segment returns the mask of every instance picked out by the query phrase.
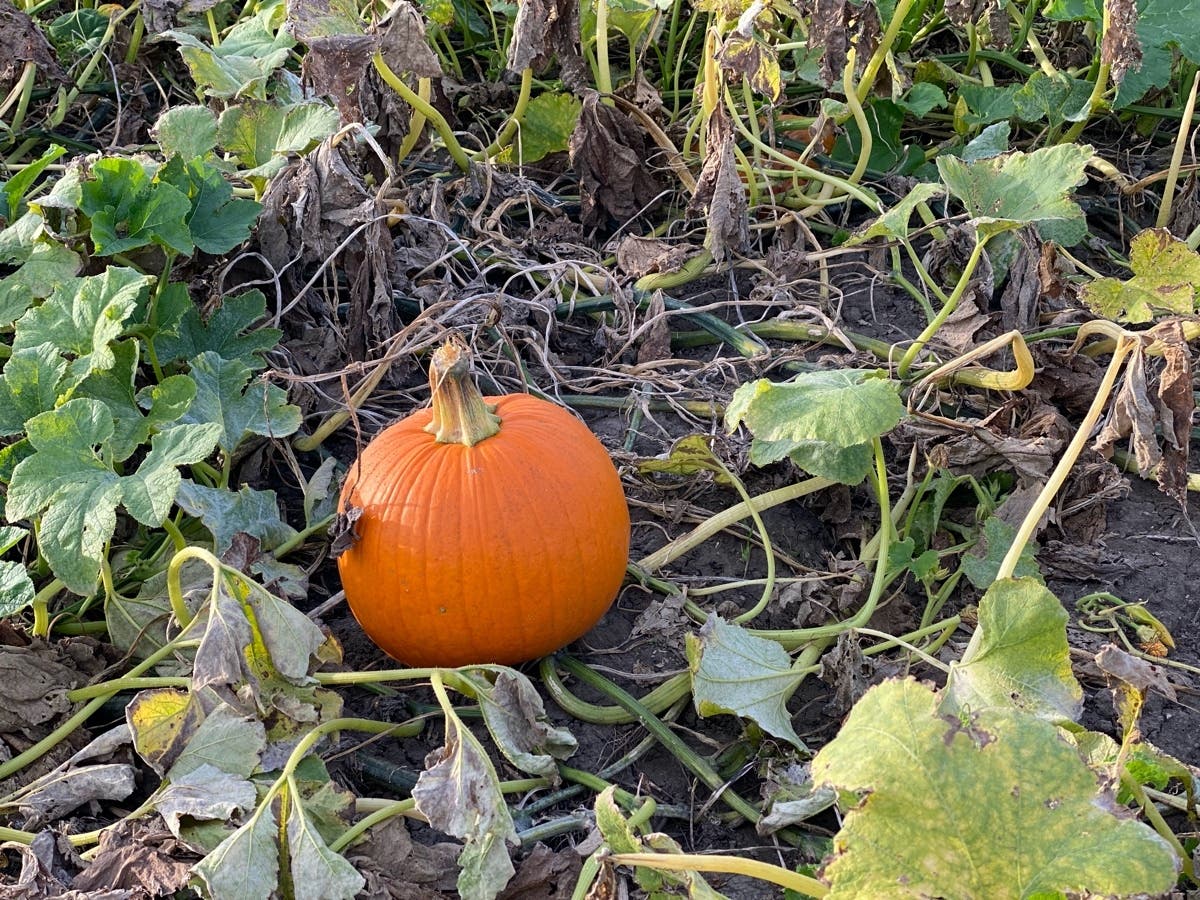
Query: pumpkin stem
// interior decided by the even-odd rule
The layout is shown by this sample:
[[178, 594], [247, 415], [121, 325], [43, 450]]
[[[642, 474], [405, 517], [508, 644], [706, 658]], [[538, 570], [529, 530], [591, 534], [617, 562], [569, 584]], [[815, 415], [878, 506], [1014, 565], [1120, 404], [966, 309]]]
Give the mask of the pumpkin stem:
[[494, 414], [494, 408], [486, 403], [470, 374], [470, 350], [459, 340], [451, 339], [433, 352], [429, 373], [432, 396], [432, 419], [425, 428], [439, 443], [460, 443], [466, 446], [472, 446], [500, 431], [500, 418]]

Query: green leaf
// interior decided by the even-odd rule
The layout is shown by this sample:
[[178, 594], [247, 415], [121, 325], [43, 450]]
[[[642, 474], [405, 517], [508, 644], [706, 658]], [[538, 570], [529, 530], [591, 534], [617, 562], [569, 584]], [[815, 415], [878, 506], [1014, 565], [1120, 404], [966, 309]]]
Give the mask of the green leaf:
[[[918, 147], [904, 140], [902, 133], [906, 110], [891, 100], [876, 98], [863, 105], [872, 139], [868, 168], [871, 172], [882, 174], [891, 173], [902, 175], [911, 174], [925, 164], [925, 153]], [[856, 119], [850, 118], [844, 125], [844, 133], [839, 135], [831, 155], [835, 160], [854, 166], [857, 162], [862, 146], [861, 130]]]
[[222, 303], [206, 320], [202, 320], [199, 311], [183, 285], [171, 283], [159, 298], [159, 314], [160, 330], [153, 341], [160, 364], [192, 359], [207, 351], [212, 351], [227, 360], [237, 361], [255, 370], [265, 365], [260, 355], [276, 346], [283, 333], [277, 329], [256, 325], [266, 313], [266, 298], [257, 289], [223, 299]]
[[73, 358], [68, 367], [70, 386], [76, 385], [92, 372], [112, 368], [116, 359], [112, 344], [123, 331], [127, 320], [136, 308], [138, 298], [149, 279], [132, 269], [110, 266], [102, 274], [71, 280], [60, 287], [40, 306], [31, 309], [17, 321], [13, 349], [17, 351], [50, 343], [62, 353]]
[[80, 208], [91, 220], [91, 236], [97, 255], [110, 255], [128, 252], [154, 243], [180, 254], [190, 255], [194, 246], [185, 220], [192, 208], [187, 197], [172, 185], [153, 182], [150, 172], [138, 161], [123, 157], [104, 157], [92, 165], [92, 178], [82, 184]]
[[445, 711], [445, 744], [428, 755], [426, 765], [411, 793], [417, 807], [434, 829], [464, 840], [465, 846], [459, 858], [461, 870], [458, 881], [459, 894], [466, 900], [491, 900], [507, 883], [515, 871], [509, 858], [508, 845], [518, 843], [516, 832], [495, 771], [481, 744], [452, 711]]
[[1026, 714], [1058, 722], [1076, 720], [1081, 709], [1082, 690], [1072, 672], [1065, 628], [1068, 616], [1058, 599], [1042, 584], [1030, 578], [997, 580], [980, 600], [977, 627], [960, 662], [952, 663], [941, 711], [951, 714], [982, 711], [997, 708], [1016, 708]]
[[226, 253], [246, 241], [261, 209], [261, 205], [251, 199], [233, 199], [233, 189], [218, 169], [203, 160], [196, 159], [184, 164], [181, 157], [175, 156], [169, 164], [159, 171], [159, 182], [172, 184], [189, 198], [191, 209], [185, 219], [195, 246], [204, 252], [216, 255]]
[[[972, 553], [965, 554], [962, 558], [961, 566], [963, 573], [974, 587], [984, 591], [993, 583], [1004, 559], [1016, 536], [1016, 528], [995, 516], [991, 516], [984, 522], [982, 540], [983, 556]], [[1041, 572], [1036, 560], [1037, 544], [1029, 541], [1023, 548], [1013, 574], [1017, 578], [1028, 577], [1042, 582]]]
[[28, 420], [37, 414], [53, 409], [59, 397], [59, 387], [68, 364], [59, 355], [56, 347], [49, 342], [15, 351], [6, 364], [0, 379], [0, 435], [7, 436], [22, 433]]
[[577, 742], [568, 729], [554, 726], [547, 715], [541, 698], [526, 676], [512, 669], [503, 668], [496, 670], [494, 683], [481, 676], [469, 676], [490, 734], [503, 755], [513, 765], [522, 771], [558, 780], [557, 761], [569, 758], [577, 750]]
[[1191, 315], [1196, 309], [1196, 293], [1200, 288], [1200, 254], [1190, 249], [1186, 243], [1175, 238], [1166, 228], [1144, 229], [1132, 238], [1130, 249], [1130, 266], [1134, 275], [1125, 281], [1110, 277], [1100, 278], [1084, 286], [1080, 298], [1097, 314], [1116, 321], [1132, 324], [1146, 323], [1163, 314]]
[[211, 766], [222, 772], [248, 778], [259, 769], [262, 755], [266, 748], [266, 735], [263, 723], [257, 719], [243, 714], [223, 701], [206, 715], [190, 734], [182, 751], [170, 767], [167, 776], [173, 780], [185, 776], [205, 766]]
[[116, 529], [116, 509], [123, 499], [129, 512], [143, 524], [159, 526], [169, 509], [180, 477], [176, 465], [199, 461], [210, 453], [218, 430], [214, 425], [177, 426], [156, 436], [149, 454], [133, 475], [123, 477], [115, 473], [102, 454], [114, 431], [113, 417], [103, 402], [79, 397], [30, 419], [26, 426], [29, 443], [36, 451], [15, 466], [8, 494], [6, 514], [11, 521], [42, 514], [38, 545], [54, 573], [73, 593], [88, 594], [94, 586], [106, 544]]
[[73, 251], [56, 242], [39, 241], [34, 244], [28, 257], [16, 271], [0, 280], [0, 326], [10, 325], [26, 312], [36, 299], [43, 299], [72, 280], [81, 267], [81, 258]]
[[938, 85], [927, 82], [918, 82], [913, 85], [902, 99], [896, 102], [906, 111], [917, 118], [921, 118], [936, 109], [945, 109], [948, 105], [948, 100], [944, 91]]
[[305, 151], [334, 132], [341, 122], [336, 109], [317, 102], [306, 102], [285, 107], [263, 101], [250, 101], [227, 108], [218, 121], [218, 141], [222, 147], [236, 156], [241, 164], [253, 174], [270, 174], [267, 167], [273, 164], [282, 166], [287, 155]]
[[[1149, 45], [1145, 37], [1141, 40], [1143, 52], [1142, 63], [1139, 69], [1128, 71], [1119, 85], [1113, 103], [1113, 108], [1119, 110], [1137, 102], [1152, 90], [1166, 87], [1169, 83], [1175, 63], [1175, 53], [1166, 47]], [[1138, 32], [1141, 37], [1142, 23], [1139, 19]]]
[[191, 374], [197, 386], [196, 398], [185, 418], [189, 422], [219, 424], [218, 446], [226, 453], [232, 453], [248, 435], [257, 435], [276, 438], [286, 436], [296, 431], [300, 424], [300, 408], [287, 403], [287, 393], [281, 388], [262, 380], [250, 384], [251, 369], [239, 360], [228, 360], [211, 351], [207, 351], [194, 358]]
[[756, 439], [751, 442], [750, 461], [757, 466], [765, 466], [789, 457], [797, 467], [812, 475], [847, 485], [858, 485], [869, 474], [873, 466], [873, 453], [870, 444], [859, 444], [848, 447], [840, 447], [824, 441], [795, 441], [789, 440], [765, 441]]
[[1013, 95], [1017, 118], [1029, 122], [1046, 122], [1055, 127], [1061, 126], [1065, 122], [1079, 121], [1087, 118], [1092, 87], [1090, 82], [1080, 79], [1071, 78], [1062, 74], [1052, 77], [1038, 70], [1031, 75], [1029, 81]]
[[5, 182], [0, 182], [3, 202], [0, 206], [0, 216], [7, 222], [13, 221], [23, 212], [21, 208], [26, 197], [33, 185], [45, 170], [67, 151], [62, 145], [52, 144], [38, 159], [26, 165]]
[[567, 151], [569, 139], [577, 124], [582, 106], [580, 102], [573, 94], [547, 91], [532, 99], [529, 103], [515, 144], [505, 149], [498, 157], [498, 161], [510, 164], [528, 164], [539, 161], [550, 153]]
[[259, 807], [250, 819], [193, 867], [192, 873], [203, 882], [208, 897], [232, 900], [270, 900], [275, 894], [279, 876], [278, 826], [272, 806], [268, 804]]
[[35, 595], [35, 588], [24, 563], [10, 561], [0, 561], [0, 617], [8, 617], [17, 615], [31, 604]]
[[1002, 706], [951, 717], [939, 715], [937, 694], [913, 679], [887, 681], [870, 689], [853, 709], [837, 737], [818, 753], [812, 763], [814, 782], [861, 794], [861, 803], [848, 811], [834, 843], [838, 851], [822, 872], [832, 886], [829, 899], [951, 897], [961, 900], [994, 900], [1057, 896], [1061, 893], [1119, 895], [1166, 892], [1174, 885], [1177, 862], [1169, 845], [1145, 824], [1112, 814], [1113, 799], [1052, 724]]
[[945, 188], [939, 184], [922, 182], [913, 186], [911, 190], [889, 210], [852, 236], [845, 242], [844, 246], [856, 246], [876, 238], [905, 239], [909, 236], [910, 219], [917, 206], [945, 194]]
[[217, 119], [215, 114], [205, 106], [193, 105], [171, 106], [160, 115], [152, 130], [152, 135], [158, 143], [164, 157], [168, 159], [177, 155], [185, 162], [206, 156], [217, 145]]
[[179, 30], [164, 31], [162, 36], [174, 39], [194, 81], [209, 96], [225, 99], [241, 96], [265, 99], [267, 78], [285, 63], [295, 42], [286, 29], [271, 26], [277, 7], [269, 7], [256, 15], [241, 20], [229, 32], [218, 46], [210, 47], [190, 33]]
[[692, 679], [694, 701], [698, 715], [732, 714], [751, 719], [769, 734], [789, 742], [803, 750], [805, 746], [793, 729], [786, 702], [804, 678], [791, 668], [792, 660], [778, 643], [749, 634], [745, 629], [712, 615], [696, 635], [688, 634], [686, 647]]
[[1085, 182], [1085, 167], [1094, 152], [1090, 146], [1063, 144], [1026, 153], [1018, 151], [969, 163], [953, 157], [938, 156], [937, 166], [950, 192], [961, 201], [981, 234], [990, 234], [1027, 225], [1036, 225], [1043, 238], [1069, 245], [1076, 243], [1085, 236], [1087, 227], [1083, 211], [1070, 197], [1074, 187]]
[[967, 112], [962, 117], [965, 124], [972, 126], [987, 125], [1016, 117], [1016, 104], [1015, 95], [1020, 89], [1020, 85], [1007, 85], [1000, 87], [980, 85], [967, 82], [957, 85], [957, 91], [962, 102], [966, 104]]
[[287, 821], [287, 836], [294, 900], [353, 900], [365, 885], [365, 880], [345, 858], [330, 849], [309, 818], [299, 798], [294, 798]]
[[295, 535], [295, 530], [281, 519], [277, 496], [273, 490], [255, 490], [244, 484], [237, 492], [200, 485], [184, 480], [175, 500], [185, 512], [199, 519], [214, 537], [214, 551], [219, 557], [228, 550], [237, 534], [244, 533], [259, 540], [263, 549], [270, 550]]
[[961, 156], [964, 162], [971, 163], [983, 159], [998, 156], [1008, 151], [1011, 128], [1009, 122], [1005, 121], [991, 125], [984, 129], [964, 147]]
[[138, 373], [139, 343], [124, 340], [113, 347], [114, 365], [106, 371], [92, 373], [78, 387], [75, 395], [102, 400], [114, 417], [114, 434], [110, 444], [114, 462], [124, 462], [156, 432], [182, 417], [195, 397], [196, 385], [188, 375], [173, 375], [137, 391], [136, 384]]
[[730, 432], [743, 422], [757, 439], [767, 441], [820, 441], [844, 449], [872, 441], [894, 428], [905, 412], [895, 384], [872, 370], [837, 369], [804, 373], [787, 383], [775, 383], [762, 379], [738, 386], [727, 408], [725, 423]]

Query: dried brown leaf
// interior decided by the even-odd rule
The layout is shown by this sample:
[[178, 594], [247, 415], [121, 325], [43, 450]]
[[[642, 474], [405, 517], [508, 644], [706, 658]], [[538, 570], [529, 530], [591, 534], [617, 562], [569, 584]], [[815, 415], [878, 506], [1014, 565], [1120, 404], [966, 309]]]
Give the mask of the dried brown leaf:
[[849, 12], [846, 0], [815, 0], [808, 38], [808, 48], [822, 51], [821, 79], [828, 86], [840, 81], [846, 64], [849, 44], [848, 26]]
[[635, 279], [651, 273], [675, 272], [680, 268], [694, 250], [691, 245], [632, 235], [625, 235], [616, 248], [616, 257], [618, 268], [626, 274]]
[[660, 182], [648, 162], [652, 145], [642, 128], [633, 120], [618, 110], [602, 103], [598, 92], [588, 91], [584, 96], [579, 120], [569, 140], [570, 161], [580, 180], [582, 220], [585, 227], [593, 228], [609, 219], [622, 224], [650, 208], [660, 193]]
[[30, 16], [9, 2], [0, 6], [0, 47], [4, 48], [3, 59], [0, 59], [0, 94], [7, 94], [20, 76], [27, 62], [33, 62], [38, 68], [38, 80], [61, 81], [64, 73], [53, 50], [40, 29]]
[[1140, 474], [1144, 477], [1162, 461], [1162, 455], [1155, 432], [1157, 418], [1155, 405], [1150, 399], [1146, 375], [1146, 360], [1143, 343], [1138, 342], [1129, 356], [1121, 385], [1116, 394], [1108, 417], [1093, 442], [1093, 448], [1105, 455], [1118, 440], [1129, 438]]
[[87, 892], [108, 889], [123, 889], [141, 897], [169, 896], [186, 887], [194, 857], [167, 832], [144, 820], [119, 822], [101, 833], [100, 841], [89, 865], [75, 877], [71, 884], [73, 890]]
[[1106, 25], [1101, 42], [1101, 62], [1112, 67], [1110, 73], [1114, 83], [1120, 83], [1128, 71], [1141, 69], [1143, 52], [1136, 30], [1138, 15], [1136, 0], [1108, 0], [1105, 4]]
[[1001, 317], [1001, 331], [1018, 330], [1024, 332], [1032, 331], [1039, 318], [1039, 301], [1042, 292], [1041, 269], [1043, 258], [1043, 245], [1033, 228], [1026, 227], [1016, 232], [1017, 248], [1015, 256], [1010, 264], [1008, 278], [1000, 297]]
[[402, 818], [396, 817], [370, 830], [368, 839], [348, 850], [347, 858], [367, 880], [367, 885], [360, 897], [382, 900], [444, 900], [455, 890], [457, 869], [455, 861], [460, 848], [451, 842], [428, 845], [413, 843]]
[[707, 225], [706, 243], [715, 261], [720, 262], [734, 254], [743, 252], [749, 240], [748, 206], [746, 188], [738, 173], [732, 129], [728, 114], [723, 106], [718, 106], [707, 122], [706, 156], [693, 196], [688, 206], [688, 214], [695, 217], [704, 216]]
[[425, 22], [420, 12], [407, 0], [398, 0], [377, 30], [378, 48], [385, 62], [397, 75], [408, 73], [416, 77], [438, 78], [443, 74], [438, 58], [429, 45], [426, 35]]
[[590, 83], [590, 76], [579, 49], [580, 19], [578, 0], [520, 0], [507, 55], [507, 67], [510, 72], [519, 73], [528, 68], [539, 71], [545, 68], [555, 56], [559, 59], [560, 77], [567, 89], [576, 92], [584, 91]]
[[1157, 476], [1159, 488], [1186, 509], [1188, 470], [1192, 416], [1195, 410], [1195, 397], [1192, 389], [1191, 352], [1179, 320], [1173, 319], [1164, 322], [1154, 328], [1154, 333], [1163, 351], [1164, 367], [1158, 378], [1157, 392], [1158, 410], [1163, 436], [1163, 457]]
[[838, 638], [834, 647], [822, 656], [818, 678], [833, 688], [833, 696], [827, 705], [828, 714], [837, 717], [845, 715], [869, 687], [874, 673], [874, 664], [863, 655], [858, 637], [853, 632], [843, 632]]
[[645, 365], [672, 357], [671, 346], [671, 332], [668, 321], [664, 302], [661, 291], [656, 291], [649, 301], [646, 311], [646, 321], [639, 329], [637, 365]]
[[582, 864], [579, 854], [573, 849], [569, 848], [556, 852], [539, 842], [520, 865], [514, 878], [498, 896], [496, 900], [568, 900], [572, 895]]

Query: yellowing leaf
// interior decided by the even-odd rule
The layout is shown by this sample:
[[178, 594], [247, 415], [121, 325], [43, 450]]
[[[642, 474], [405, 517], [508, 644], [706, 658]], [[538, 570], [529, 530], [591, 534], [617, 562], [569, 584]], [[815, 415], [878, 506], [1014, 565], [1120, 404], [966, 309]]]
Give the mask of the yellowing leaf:
[[1041, 582], [1028, 578], [995, 581], [979, 603], [979, 623], [960, 662], [952, 664], [941, 711], [954, 714], [979, 711], [995, 707], [1014, 708], [1054, 721], [1075, 720], [1081, 708], [1082, 690], [1072, 673], [1065, 627], [1068, 616], [1058, 599]]
[[856, 705], [838, 736], [818, 753], [812, 764], [814, 782], [861, 794], [863, 800], [847, 813], [835, 841], [835, 854], [823, 873], [832, 886], [829, 899], [946, 897], [958, 900], [1003, 900], [1065, 894], [1121, 895], [1166, 892], [1174, 885], [1177, 862], [1170, 845], [1145, 824], [1109, 812], [1114, 800], [1053, 724], [1011, 708], [995, 707], [958, 716], [940, 716], [938, 695], [913, 679], [888, 681], [871, 689]]
[[1097, 279], [1083, 288], [1081, 298], [1096, 313], [1112, 320], [1132, 324], [1145, 323], [1162, 314], [1191, 314], [1195, 309], [1196, 292], [1200, 287], [1200, 256], [1167, 230], [1155, 228], [1142, 231], [1132, 239], [1130, 249], [1130, 266], [1134, 275], [1125, 281], [1110, 277]]

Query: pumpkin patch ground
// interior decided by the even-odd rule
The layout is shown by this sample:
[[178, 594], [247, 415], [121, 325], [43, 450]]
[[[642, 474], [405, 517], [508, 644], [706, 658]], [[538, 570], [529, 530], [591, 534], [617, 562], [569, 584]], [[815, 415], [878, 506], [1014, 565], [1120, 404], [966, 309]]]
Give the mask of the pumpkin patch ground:
[[1200, 890], [1196, 788], [1200, 762], [1200, 456], [1193, 447], [1200, 310], [1200, 220], [1195, 143], [1200, 27], [1186, 0], [969, 4], [923, 0], [663, 0], [88, 2], [21, 2], [0, 12], [0, 546], [0, 897], [596, 900], [631, 898], [1188, 897]]

